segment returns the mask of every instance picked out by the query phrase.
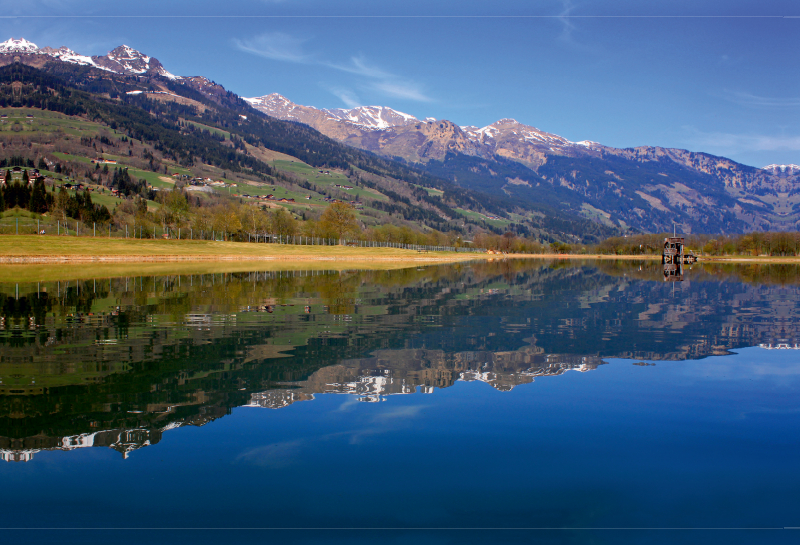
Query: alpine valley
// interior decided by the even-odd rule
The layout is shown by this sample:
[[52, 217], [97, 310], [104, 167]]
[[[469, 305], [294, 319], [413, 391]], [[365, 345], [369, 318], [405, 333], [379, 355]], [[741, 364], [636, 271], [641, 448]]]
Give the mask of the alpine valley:
[[[296, 215], [316, 214], [331, 198], [355, 202], [364, 225], [388, 222], [469, 234], [479, 229], [499, 233], [510, 231], [548, 241], [593, 240], [622, 233], [671, 231], [674, 223], [685, 233], [733, 233], [800, 229], [800, 166], [776, 165], [758, 169], [704, 153], [657, 147], [619, 149], [588, 141], [574, 142], [508, 118], [484, 127], [459, 126], [447, 120], [419, 119], [386, 107], [372, 106], [349, 109], [322, 109], [298, 105], [275, 93], [244, 99], [202, 76], [185, 77], [172, 74], [156, 59], [123, 45], [102, 56], [84, 56], [66, 48], [42, 47], [20, 38], [0, 43], [0, 106], [7, 110], [40, 109], [90, 124], [94, 136], [81, 135], [81, 148], [68, 143], [69, 131], [48, 132], [23, 126], [2, 135], [3, 153], [51, 163], [55, 157], [106, 157], [156, 172], [185, 169], [193, 176], [214, 174], [234, 180], [243, 198], [255, 198], [281, 187], [285, 195], [303, 195], [307, 201], [286, 204]], [[138, 143], [125, 147], [107, 133]]]

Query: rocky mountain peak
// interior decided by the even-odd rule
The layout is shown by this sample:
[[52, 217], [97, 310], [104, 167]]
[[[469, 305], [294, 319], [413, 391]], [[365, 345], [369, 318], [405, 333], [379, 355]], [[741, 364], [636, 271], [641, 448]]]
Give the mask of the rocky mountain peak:
[[504, 126], [512, 126], [523, 125], [516, 120], [512, 118], [503, 118], [490, 125], [491, 126], [499, 127]]
[[168, 72], [158, 60], [142, 53], [126, 45], [121, 45], [111, 51], [104, 57], [100, 56], [92, 58], [98, 66], [102, 67], [115, 72], [133, 75], [144, 75], [144, 74], [165, 76], [171, 79], [175, 79], [174, 75]]
[[40, 49], [39, 53], [55, 57], [68, 56], [73, 56], [78, 54], [66, 46], [62, 46], [56, 49], [48, 46]]
[[129, 46], [123, 44], [123, 45], [117, 47], [108, 53], [107, 57], [120, 61], [126, 61], [142, 60], [145, 62], [149, 61], [150, 57], [145, 55]]
[[388, 107], [380, 106], [361, 106], [350, 109], [331, 109], [323, 110], [335, 119], [352, 123], [367, 129], [387, 129], [391, 127], [402, 126], [418, 122], [417, 118], [408, 114], [403, 113]]
[[17, 54], [22, 53], [43, 55], [68, 63], [90, 66], [111, 72], [128, 75], [157, 75], [177, 79], [174, 75], [167, 71], [159, 61], [136, 50], [126, 45], [122, 45], [112, 50], [105, 56], [91, 56], [82, 55], [65, 46], [56, 49], [48, 46], [40, 49], [36, 44], [23, 38], [11, 38], [0, 44], [0, 54]]

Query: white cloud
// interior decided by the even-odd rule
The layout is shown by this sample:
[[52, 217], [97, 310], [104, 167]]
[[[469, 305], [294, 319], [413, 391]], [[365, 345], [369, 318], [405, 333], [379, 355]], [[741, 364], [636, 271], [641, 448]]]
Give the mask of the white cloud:
[[373, 417], [373, 422], [391, 421], [411, 418], [415, 418], [425, 407], [420, 405], [413, 405], [411, 406], [401, 406], [387, 410], [377, 414]]
[[369, 85], [371, 88], [391, 97], [424, 102], [432, 102], [432, 99], [424, 94], [420, 89], [419, 85], [411, 81], [393, 80], [390, 79], [381, 81], [374, 82]]
[[746, 106], [784, 108], [794, 108], [800, 106], [800, 97], [788, 97], [784, 98], [778, 97], [767, 97], [755, 95], [750, 93], [726, 90], [720, 95], [727, 101]]
[[335, 87], [329, 89], [331, 93], [338, 97], [344, 103], [347, 108], [355, 108], [361, 106], [362, 104], [358, 97], [351, 91], [347, 89], [339, 88]]
[[237, 456], [236, 461], [244, 462], [275, 469], [287, 467], [292, 464], [306, 443], [305, 439], [300, 439], [275, 443], [250, 449]]
[[349, 64], [325, 63], [329, 67], [341, 71], [364, 77], [369, 81], [363, 87], [380, 93], [389, 97], [424, 102], [432, 102], [431, 98], [425, 95], [418, 83], [398, 76], [368, 63], [362, 56], [351, 57]]
[[312, 57], [303, 51], [303, 47], [306, 40], [281, 32], [268, 32], [247, 40], [234, 39], [235, 46], [242, 51], [257, 55], [265, 58], [280, 61], [307, 64], [313, 62]]
[[684, 140], [689, 148], [700, 149], [707, 152], [719, 155], [730, 156], [748, 152], [775, 152], [788, 151], [795, 152], [800, 151], [800, 135], [774, 135], [750, 133], [703, 132], [691, 127], [683, 127], [687, 133]]
[[[319, 59], [303, 50], [307, 40], [281, 32], [270, 32], [247, 40], [235, 39], [234, 44], [239, 50], [273, 60], [326, 67], [337, 71], [349, 73], [362, 79], [356, 84], [363, 90], [373, 91], [388, 97], [431, 103], [432, 99], [425, 94], [420, 84], [412, 80], [397, 75], [370, 63], [362, 56], [352, 56], [346, 64]], [[360, 100], [352, 91], [332, 86], [329, 90], [351, 108], [360, 105]]]
[[325, 63], [326, 66], [342, 71], [370, 78], [385, 79], [394, 78], [395, 76], [375, 66], [370, 66], [363, 57], [359, 56], [360, 57], [352, 57], [349, 64]]
[[574, 43], [572, 35], [576, 27], [569, 17], [573, 8], [572, 0], [561, 0], [562, 10], [558, 17], [558, 21], [562, 24], [562, 32], [559, 38], [564, 42], [572, 44]]

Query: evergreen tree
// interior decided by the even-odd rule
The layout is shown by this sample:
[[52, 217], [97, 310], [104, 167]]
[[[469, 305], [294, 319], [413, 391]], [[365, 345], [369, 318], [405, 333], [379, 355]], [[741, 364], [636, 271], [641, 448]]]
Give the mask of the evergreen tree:
[[23, 183], [28, 184], [30, 180], [27, 170], [23, 170], [23, 172], [22, 179]]
[[40, 170], [47, 170], [48, 167], [46, 162], [45, 162], [44, 158], [40, 157], [37, 168]]
[[28, 205], [28, 209], [32, 212], [39, 213], [43, 213], [47, 211], [47, 196], [43, 177], [37, 177], [34, 183]]
[[7, 185], [3, 184], [5, 185], [0, 186], [0, 212], [1, 212], [6, 209], [5, 208], [5, 200], [4, 196]]

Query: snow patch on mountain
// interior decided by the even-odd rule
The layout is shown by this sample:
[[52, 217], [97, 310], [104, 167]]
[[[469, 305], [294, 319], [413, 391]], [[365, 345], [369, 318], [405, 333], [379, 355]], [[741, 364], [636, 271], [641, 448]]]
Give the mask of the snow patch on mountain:
[[35, 44], [23, 38], [11, 38], [0, 44], [0, 53], [35, 53], [39, 51], [39, 47]]
[[381, 130], [393, 127], [406, 125], [420, 121], [413, 116], [387, 107], [379, 106], [360, 106], [360, 107], [349, 109], [328, 109], [322, 110], [334, 119], [345, 121], [366, 129], [373, 130]]
[[271, 94], [258, 97], [242, 98], [256, 109], [273, 117], [288, 120], [303, 121], [299, 115], [294, 111], [304, 108], [293, 103], [278, 93]]
[[[308, 106], [297, 105], [285, 97], [276, 93], [259, 97], [243, 98], [253, 107], [268, 115], [281, 119], [298, 121], [320, 128], [322, 120], [345, 124], [366, 131], [382, 131], [422, 123], [419, 119], [411, 115], [383, 106], [364, 106], [348, 109], [320, 109]], [[573, 153], [579, 149], [595, 150], [603, 147], [599, 144], [589, 141], [573, 142], [560, 136], [543, 131], [535, 127], [525, 125], [512, 118], [504, 118], [481, 128], [469, 125], [458, 127], [465, 134], [466, 140], [485, 148], [488, 153], [507, 152], [513, 148], [555, 151], [561, 153]], [[441, 123], [434, 118], [426, 117], [424, 123]]]
[[56, 49], [51, 47], [40, 48], [35, 44], [23, 38], [12, 38], [0, 44], [0, 54], [8, 54], [19, 53], [45, 55], [67, 63], [89, 66], [116, 73], [140, 75], [146, 73], [160, 75], [174, 80], [179, 79], [164, 68], [158, 60], [142, 53], [126, 45], [119, 46], [104, 56], [88, 56], [79, 54], [65, 46]]
[[780, 173], [784, 173], [793, 174], [800, 172], [800, 166], [795, 164], [773, 164], [765, 166], [761, 169], [772, 172], [771, 173], [776, 175]]

